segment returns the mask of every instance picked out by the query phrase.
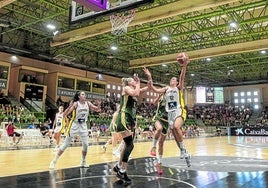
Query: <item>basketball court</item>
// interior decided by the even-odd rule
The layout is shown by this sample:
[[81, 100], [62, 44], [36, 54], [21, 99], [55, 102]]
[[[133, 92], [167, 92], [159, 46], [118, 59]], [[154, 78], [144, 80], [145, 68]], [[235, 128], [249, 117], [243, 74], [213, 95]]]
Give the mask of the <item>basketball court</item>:
[[[179, 159], [179, 152], [173, 140], [167, 140], [164, 146], [163, 167], [164, 172], [162, 176], [158, 176], [153, 157], [148, 156], [152, 143], [150, 142], [136, 142], [135, 147], [132, 153], [132, 157], [129, 162], [128, 171], [129, 176], [132, 180], [132, 183], [126, 187], [209, 187], [213, 188], [232, 187], [264, 187], [268, 186], [267, 180], [268, 176], [267, 170], [268, 166], [267, 160], [268, 156], [267, 137], [222, 136], [220, 137], [204, 137], [185, 139], [185, 143], [192, 155], [192, 166], [188, 168], [184, 160]], [[38, 148], [26, 149], [21, 146], [14, 148], [2, 148], [0, 159], [1, 168], [0, 171], [0, 187], [105, 187], [125, 187], [118, 180], [112, 170], [115, 163], [118, 159], [112, 155], [111, 145], [104, 154], [100, 144], [90, 142], [87, 159], [88, 168], [81, 168], [76, 165], [80, 164], [81, 154], [81, 146], [77, 145], [68, 148], [58, 162], [55, 169], [51, 171], [48, 168], [49, 164], [55, 153], [52, 148]]]

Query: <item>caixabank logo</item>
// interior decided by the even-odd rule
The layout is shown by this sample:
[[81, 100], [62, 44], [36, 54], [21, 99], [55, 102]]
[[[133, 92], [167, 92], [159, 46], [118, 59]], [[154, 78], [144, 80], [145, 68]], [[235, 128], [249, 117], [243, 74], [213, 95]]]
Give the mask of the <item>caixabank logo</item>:
[[238, 128], [234, 131], [236, 132], [236, 136], [243, 135], [244, 135], [243, 128]]
[[267, 136], [268, 134], [268, 129], [266, 128], [235, 128], [233, 134], [234, 132], [236, 136]]

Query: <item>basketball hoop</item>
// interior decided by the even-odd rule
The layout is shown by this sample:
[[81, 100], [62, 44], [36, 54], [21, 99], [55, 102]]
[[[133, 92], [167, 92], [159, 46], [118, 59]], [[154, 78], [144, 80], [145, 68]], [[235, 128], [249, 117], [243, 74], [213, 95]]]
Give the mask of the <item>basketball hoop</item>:
[[114, 14], [110, 16], [110, 21], [112, 25], [111, 33], [118, 36], [122, 35], [126, 33], [127, 33], [127, 28], [129, 24], [133, 19], [135, 15], [135, 11], [133, 8], [132, 10], [124, 11], [126, 12], [121, 12]]

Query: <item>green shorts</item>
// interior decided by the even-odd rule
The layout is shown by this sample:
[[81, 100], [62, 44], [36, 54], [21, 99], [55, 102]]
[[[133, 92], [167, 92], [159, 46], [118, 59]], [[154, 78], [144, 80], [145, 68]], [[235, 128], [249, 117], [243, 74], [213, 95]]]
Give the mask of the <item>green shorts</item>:
[[160, 118], [156, 118], [155, 121], [159, 121], [159, 122], [162, 126], [163, 127], [162, 132], [162, 134], [166, 135], [169, 127], [168, 120], [166, 119]]
[[116, 127], [115, 131], [117, 132], [132, 131], [133, 131], [133, 130], [135, 126], [135, 121], [136, 119], [130, 114], [123, 112], [122, 112], [118, 114], [118, 116], [116, 120]]

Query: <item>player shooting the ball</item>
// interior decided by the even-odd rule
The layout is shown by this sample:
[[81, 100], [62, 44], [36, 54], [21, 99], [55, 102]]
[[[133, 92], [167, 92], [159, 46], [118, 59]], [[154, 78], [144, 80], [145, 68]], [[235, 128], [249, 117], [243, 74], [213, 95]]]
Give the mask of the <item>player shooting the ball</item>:
[[[179, 53], [177, 59], [178, 62], [182, 67], [179, 79], [178, 81], [177, 77], [172, 77], [170, 81], [169, 86], [166, 86], [162, 88], [157, 88], [153, 86], [153, 83], [152, 78], [148, 83], [149, 88], [153, 90], [155, 92], [163, 95], [165, 100], [165, 110], [167, 113], [167, 121], [172, 132], [178, 147], [179, 147], [181, 153], [180, 157], [181, 159], [185, 159], [188, 167], [192, 166], [191, 165], [191, 160], [190, 162], [191, 155], [186, 151], [185, 146], [183, 142], [183, 136], [181, 128], [183, 125], [186, 119], [186, 112], [183, 95], [184, 80], [185, 78], [187, 65], [188, 65], [190, 61], [188, 55], [185, 53]], [[149, 70], [148, 69], [145, 73], [147, 74], [148, 78], [152, 76]], [[155, 138], [155, 142], [156, 144], [158, 138]]]

